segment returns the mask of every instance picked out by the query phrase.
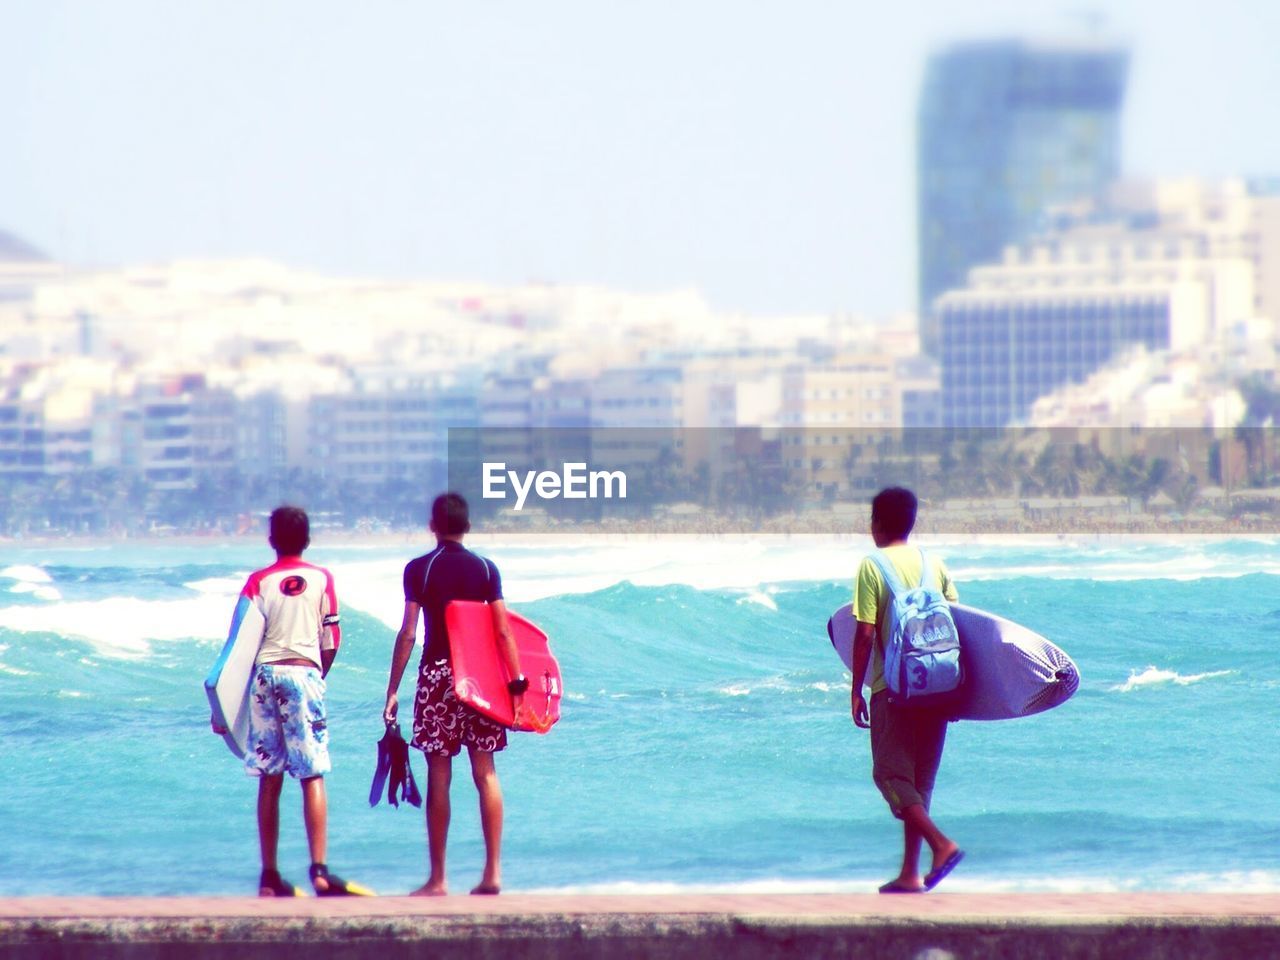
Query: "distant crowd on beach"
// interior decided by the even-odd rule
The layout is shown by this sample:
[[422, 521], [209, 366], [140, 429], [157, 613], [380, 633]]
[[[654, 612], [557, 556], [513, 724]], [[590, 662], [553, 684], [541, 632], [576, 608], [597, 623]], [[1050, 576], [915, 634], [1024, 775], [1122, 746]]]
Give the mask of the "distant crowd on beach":
[[[1254, 515], [1246, 517], [1175, 517], [1137, 514], [1114, 518], [1081, 518], [1059, 519], [1016, 517], [977, 518], [960, 520], [947, 518], [919, 524], [918, 532], [926, 535], [963, 535], [1022, 534], [1049, 535], [1198, 534], [1280, 533], [1280, 516]], [[724, 535], [844, 535], [864, 538], [866, 520], [814, 515], [774, 517], [761, 520], [705, 515], [693, 517], [603, 521], [597, 523], [573, 521], [539, 526], [501, 520], [486, 521], [480, 529], [490, 533], [625, 534], [661, 535], [665, 534]]]

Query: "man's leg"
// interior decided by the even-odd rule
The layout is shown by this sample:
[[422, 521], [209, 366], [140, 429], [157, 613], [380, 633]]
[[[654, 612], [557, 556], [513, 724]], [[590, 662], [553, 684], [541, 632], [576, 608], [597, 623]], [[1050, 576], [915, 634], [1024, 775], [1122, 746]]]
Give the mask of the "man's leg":
[[279, 800], [282, 792], [283, 774], [262, 774], [259, 779], [257, 811], [262, 867], [264, 871], [274, 871], [278, 869], [277, 857], [279, 830]]
[[503, 823], [503, 798], [492, 752], [483, 751], [471, 746], [469, 750], [473, 779], [479, 795], [480, 814], [486, 853], [485, 868], [479, 885], [472, 890], [472, 894], [497, 894], [501, 887], [501, 868], [500, 864]]
[[899, 875], [886, 886], [909, 890], [923, 889], [924, 883], [919, 870], [919, 856], [924, 842], [929, 843], [933, 856], [932, 871], [942, 866], [959, 848], [939, 830], [929, 816], [928, 806], [945, 742], [946, 722], [938, 718], [896, 705], [882, 693], [873, 696], [871, 707], [871, 739], [874, 780], [892, 809], [903, 822], [903, 859]]
[[892, 810], [903, 822], [903, 857], [899, 874], [881, 888], [882, 893], [924, 890], [918, 864], [922, 840], [920, 832], [902, 813], [904, 806], [916, 798], [912, 796], [913, 765], [910, 756], [910, 744], [906, 737], [907, 731], [885, 693], [874, 694], [870, 703], [871, 743], [874, 781]]
[[[914, 863], [918, 864], [918, 859], [921, 848], [921, 839], [929, 844], [932, 854], [932, 870], [937, 870], [959, 849], [957, 844], [945, 835], [932, 820], [923, 804], [914, 804], [903, 809], [902, 813], [904, 828], [908, 838], [905, 846], [910, 847], [912, 834], [914, 834]], [[918, 865], [912, 871], [918, 880]], [[904, 875], [907, 867], [904, 861]], [[906, 855], [910, 856], [910, 848]]]
[[932, 853], [931, 872], [943, 866], [959, 847], [936, 826], [929, 813], [932, 795], [942, 757], [947, 731], [947, 721], [939, 715], [916, 717], [915, 742], [915, 782], [920, 802], [917, 808], [906, 807], [903, 811], [904, 823], [910, 823], [928, 844]]
[[[318, 775], [301, 779], [304, 819], [312, 864], [327, 864], [327, 794], [323, 776]], [[321, 878], [313, 882], [318, 892], [327, 889], [327, 884]]]
[[919, 872], [919, 859], [922, 847], [922, 837], [921, 833], [906, 816], [904, 811], [903, 823], [904, 841], [904, 853], [900, 873], [894, 882], [901, 887], [909, 889], [923, 889], [923, 881]]
[[447, 837], [451, 817], [450, 792], [452, 768], [452, 756], [427, 754], [428, 775], [426, 817], [430, 871], [427, 883], [410, 894], [416, 896], [441, 896], [447, 893], [445, 866]]
[[441, 896], [447, 894], [446, 873], [446, 847], [451, 815], [450, 796], [453, 757], [461, 750], [461, 722], [458, 716], [460, 704], [453, 690], [452, 670], [447, 660], [428, 662], [424, 659], [420, 667], [417, 693], [414, 708], [413, 744], [424, 751], [428, 766], [427, 783], [426, 822], [429, 860], [429, 875], [426, 883], [410, 894], [416, 896]]

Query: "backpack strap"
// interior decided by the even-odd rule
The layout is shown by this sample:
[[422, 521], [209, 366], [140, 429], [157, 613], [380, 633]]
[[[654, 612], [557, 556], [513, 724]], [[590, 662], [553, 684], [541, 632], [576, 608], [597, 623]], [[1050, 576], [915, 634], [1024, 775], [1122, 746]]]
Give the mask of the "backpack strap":
[[929, 555], [920, 547], [921, 565], [921, 574], [920, 587], [925, 588], [933, 588], [935, 582], [932, 576], [932, 572]]
[[868, 555], [868, 556], [880, 571], [882, 577], [892, 596], [900, 596], [908, 590], [901, 581], [893, 564], [881, 550], [877, 550]]
[[[881, 549], [869, 554], [869, 558], [875, 563], [891, 593], [896, 596], [903, 594], [909, 590], [901, 581], [893, 564]], [[921, 559], [921, 572], [920, 587], [932, 588], [934, 584], [930, 557], [921, 547], [919, 551]]]

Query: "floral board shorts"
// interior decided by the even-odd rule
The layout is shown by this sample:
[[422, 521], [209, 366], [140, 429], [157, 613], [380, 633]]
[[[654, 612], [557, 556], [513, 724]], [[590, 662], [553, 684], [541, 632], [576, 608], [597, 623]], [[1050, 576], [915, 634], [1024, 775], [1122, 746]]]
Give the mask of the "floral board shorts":
[[322, 775], [332, 769], [328, 749], [327, 715], [325, 701], [326, 684], [318, 668], [296, 665], [258, 664], [251, 681], [249, 730], [245, 761], [246, 773], [255, 776], [288, 773], [300, 780]]
[[451, 666], [447, 659], [429, 663], [424, 661], [420, 668], [414, 712], [413, 744], [429, 755], [456, 756], [463, 746], [483, 752], [498, 752], [507, 746], [506, 728], [469, 707], [456, 696]]

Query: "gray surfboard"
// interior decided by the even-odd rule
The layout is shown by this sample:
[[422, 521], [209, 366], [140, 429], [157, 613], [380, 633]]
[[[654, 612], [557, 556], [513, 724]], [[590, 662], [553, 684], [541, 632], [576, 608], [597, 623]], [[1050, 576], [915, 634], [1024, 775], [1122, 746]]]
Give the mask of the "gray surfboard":
[[[1042, 636], [1021, 625], [990, 613], [960, 604], [950, 604], [960, 639], [964, 672], [963, 687], [954, 711], [956, 719], [991, 720], [1018, 718], [1042, 712], [1063, 703], [1075, 693], [1081, 683], [1078, 668], [1063, 650]], [[828, 634], [833, 647], [847, 668], [852, 669], [852, 648], [856, 622], [850, 603], [837, 610], [828, 621]]]

